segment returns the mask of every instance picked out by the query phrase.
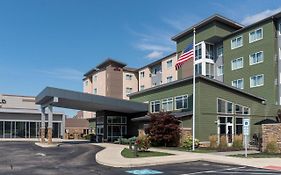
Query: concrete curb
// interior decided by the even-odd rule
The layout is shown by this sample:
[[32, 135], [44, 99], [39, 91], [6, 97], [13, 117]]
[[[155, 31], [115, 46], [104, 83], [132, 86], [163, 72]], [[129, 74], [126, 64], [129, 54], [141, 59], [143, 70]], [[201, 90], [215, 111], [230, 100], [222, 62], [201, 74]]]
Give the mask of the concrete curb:
[[205, 161], [215, 163], [236, 165], [243, 166], [249, 166], [259, 168], [264, 168], [267, 166], [276, 166], [281, 165], [281, 158], [244, 158], [232, 157], [221, 155], [216, 155], [201, 153], [193, 153], [177, 151], [173, 151], [161, 149], [154, 148], [150, 149], [154, 151], [165, 152], [170, 153], [175, 155], [159, 157], [136, 158], [125, 158], [121, 156], [121, 152], [126, 146], [119, 145], [101, 144], [92, 144], [98, 146], [105, 148], [97, 153], [96, 158], [97, 163], [107, 166], [123, 168], [141, 167], [146, 166], [150, 166], [170, 164], [174, 164], [190, 162], [199, 161]]
[[61, 144], [58, 143], [55, 143], [51, 144], [43, 143], [35, 142], [35, 146], [36, 145], [42, 148], [52, 148], [57, 147]]

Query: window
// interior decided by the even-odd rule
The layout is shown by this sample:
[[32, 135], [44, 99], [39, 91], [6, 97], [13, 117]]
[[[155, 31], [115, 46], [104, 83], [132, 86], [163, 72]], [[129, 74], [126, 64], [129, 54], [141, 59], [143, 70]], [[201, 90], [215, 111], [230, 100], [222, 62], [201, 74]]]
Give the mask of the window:
[[160, 101], [158, 100], [154, 101], [151, 101], [150, 104], [150, 108], [152, 113], [159, 112], [160, 112]]
[[97, 94], [97, 88], [94, 88], [93, 93], [93, 94]]
[[237, 104], [235, 106], [235, 114], [245, 115], [249, 115], [250, 113], [250, 108]]
[[262, 28], [258, 28], [260, 29], [257, 29], [249, 33], [249, 43], [251, 43], [262, 39], [263, 37], [263, 32]]
[[97, 135], [103, 135], [103, 131], [104, 127], [103, 125], [97, 125]]
[[220, 113], [229, 114], [233, 114], [233, 103], [222, 99], [217, 99], [217, 112]]
[[231, 49], [235, 49], [243, 46], [243, 38], [244, 37], [241, 36], [237, 37], [231, 40]]
[[128, 87], [126, 89], [126, 95], [128, 95], [128, 94], [132, 93], [132, 88]]
[[260, 75], [255, 75], [251, 77], [250, 78], [250, 87], [252, 88], [253, 87], [257, 87], [265, 85], [264, 84], [264, 75], [262, 74]]
[[163, 99], [162, 102], [162, 110], [165, 111], [172, 111], [173, 109], [173, 98], [166, 98], [168, 99]]
[[201, 75], [202, 73], [202, 63], [198, 63], [200, 64], [196, 64], [195, 67], [195, 74], [197, 75]]
[[251, 65], [257, 64], [263, 62], [264, 56], [263, 51], [259, 51], [261, 52], [252, 53], [254, 54], [249, 55], [250, 62], [250, 66]]
[[199, 45], [195, 46], [195, 60], [199, 60], [202, 59], [202, 47], [200, 43]]
[[97, 78], [96, 74], [93, 78], [93, 81], [96, 82], [97, 80]]
[[110, 124], [127, 124], [127, 117], [123, 116], [107, 116], [107, 123]]
[[170, 61], [167, 61], [167, 67], [168, 69], [172, 67], [172, 60], [168, 60]]
[[143, 71], [141, 72], [140, 73], [140, 77], [143, 78], [145, 77], [145, 72]]
[[214, 78], [214, 64], [210, 63], [206, 63], [206, 76], [210, 78]]
[[205, 43], [207, 44], [205, 45], [206, 47], [206, 59], [212, 59], [213, 61], [214, 57], [214, 46], [210, 44]]
[[241, 117], [236, 117], [236, 119], [235, 126], [236, 126], [235, 130], [235, 134], [239, 135], [242, 134], [243, 130], [243, 118]]
[[145, 86], [143, 85], [141, 85], [140, 88], [140, 90], [144, 90]]
[[218, 58], [223, 56], [223, 46], [221, 45], [217, 47], [217, 56]]
[[167, 79], [167, 83], [172, 82], [173, 78], [172, 76], [168, 76]]
[[130, 74], [126, 74], [126, 80], [132, 80], [132, 75]]
[[161, 66], [157, 66], [157, 67], [152, 68], [152, 73], [154, 74], [161, 73]]
[[242, 68], [243, 68], [243, 57], [242, 57], [232, 60], [231, 64], [232, 70], [236, 70]]
[[188, 95], [181, 95], [183, 96], [179, 96], [175, 97], [175, 108], [176, 110], [181, 109], [187, 109], [188, 107]]
[[88, 80], [85, 81], [85, 86], [88, 86]]
[[238, 80], [233, 80], [232, 82], [232, 86], [233, 86], [240, 89], [244, 89], [244, 80], [242, 79], [236, 79]]
[[217, 67], [217, 76], [222, 76], [224, 73], [224, 67], [225, 66], [221, 65]]

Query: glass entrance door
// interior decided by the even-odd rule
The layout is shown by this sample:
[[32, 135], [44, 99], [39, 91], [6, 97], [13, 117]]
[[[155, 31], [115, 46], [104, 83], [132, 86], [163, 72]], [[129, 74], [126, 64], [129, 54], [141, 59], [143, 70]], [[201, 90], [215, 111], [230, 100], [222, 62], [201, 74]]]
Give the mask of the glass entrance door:
[[219, 118], [219, 125], [218, 129], [220, 138], [221, 136], [225, 136], [226, 138], [226, 142], [227, 140], [228, 145], [231, 145], [233, 141], [234, 130], [233, 123], [233, 117], [226, 116], [220, 117]]

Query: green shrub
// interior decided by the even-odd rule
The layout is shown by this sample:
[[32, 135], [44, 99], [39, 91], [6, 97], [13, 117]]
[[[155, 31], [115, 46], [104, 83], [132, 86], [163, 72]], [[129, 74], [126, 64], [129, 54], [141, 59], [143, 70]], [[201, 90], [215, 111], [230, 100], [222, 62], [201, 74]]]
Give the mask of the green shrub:
[[[188, 150], [192, 150], [192, 145], [193, 147], [192, 143], [193, 145], [193, 140], [191, 136], [187, 137], [184, 141], [183, 140], [182, 147], [187, 149]], [[199, 146], [199, 140], [197, 139], [195, 139], [195, 148], [198, 148]]]
[[220, 138], [220, 142], [218, 147], [218, 151], [227, 151], [228, 149], [227, 140], [226, 136], [221, 136]]
[[266, 145], [265, 152], [270, 153], [278, 153], [279, 149], [278, 151], [277, 138], [274, 136], [270, 137], [269, 138], [268, 143]]
[[82, 137], [86, 140], [89, 140], [94, 136], [96, 135], [94, 134], [88, 134]]
[[217, 136], [215, 135], [211, 135], [210, 137], [209, 135], [210, 147], [211, 149], [215, 149], [217, 146]]
[[241, 135], [236, 135], [235, 134], [233, 143], [232, 147], [237, 150], [242, 150], [243, 148], [243, 136]]
[[136, 142], [135, 142], [137, 146], [140, 151], [146, 151], [150, 148], [151, 142], [149, 136], [145, 135], [141, 135], [143, 136], [139, 136], [136, 140]]

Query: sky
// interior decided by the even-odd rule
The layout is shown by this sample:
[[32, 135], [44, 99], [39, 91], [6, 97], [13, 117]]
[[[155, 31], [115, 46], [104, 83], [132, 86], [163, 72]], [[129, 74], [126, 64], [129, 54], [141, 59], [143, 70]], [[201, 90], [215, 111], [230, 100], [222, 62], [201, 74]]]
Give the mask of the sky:
[[35, 96], [47, 86], [82, 91], [82, 75], [108, 57], [127, 63], [128, 67], [141, 67], [175, 51], [176, 44], [170, 38], [194, 24], [216, 13], [220, 14], [237, 22], [246, 25], [281, 11], [281, 4], [279, 0], [237, 0], [233, 1], [213, 0], [198, 1], [175, 0], [171, 1], [167, 0], [118, 0], [23, 0], [0, 0], [0, 93], [6, 94], [29, 95]]

